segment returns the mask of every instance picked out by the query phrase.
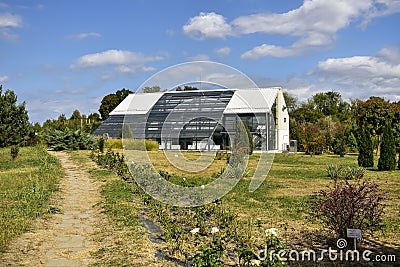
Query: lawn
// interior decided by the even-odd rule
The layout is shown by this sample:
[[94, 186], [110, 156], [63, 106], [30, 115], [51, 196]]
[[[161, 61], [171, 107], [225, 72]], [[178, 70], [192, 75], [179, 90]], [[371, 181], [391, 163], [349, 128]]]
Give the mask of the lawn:
[[[255, 154], [249, 157], [247, 174], [236, 186], [233, 190], [221, 199], [223, 209], [229, 210], [238, 215], [238, 219], [249, 226], [260, 220], [263, 228], [278, 227], [278, 232], [287, 248], [298, 249], [313, 248], [325, 248], [329, 245], [334, 245], [337, 239], [310, 215], [310, 204], [313, 200], [315, 193], [332, 185], [332, 181], [328, 177], [326, 169], [328, 164], [343, 165], [357, 167], [357, 155], [347, 155], [343, 157], [327, 154], [315, 156], [305, 155], [301, 153], [295, 154], [279, 154], [275, 155], [272, 167], [263, 184], [254, 192], [248, 192], [249, 184], [260, 154]], [[378, 232], [373, 236], [366, 235], [359, 243], [360, 247], [373, 249], [381, 251], [400, 252], [400, 171], [379, 172], [374, 168], [366, 170], [364, 179], [369, 179], [379, 184], [385, 195], [386, 212], [383, 219], [384, 225], [382, 232]], [[174, 166], [170, 162], [182, 159], [186, 164], [195, 163], [202, 164], [201, 160], [195, 161], [201, 158], [200, 152], [179, 152], [169, 151], [167, 156], [163, 151], [148, 151], [148, 156], [154, 167], [159, 171], [168, 172], [171, 182], [182, 185], [193, 185], [197, 186], [213, 181], [226, 166], [226, 159], [216, 160], [198, 172], [188, 171], [183, 170], [185, 166], [180, 163], [181, 167]], [[145, 155], [142, 151], [137, 160]], [[252, 234], [258, 234], [252, 229]], [[122, 150], [116, 150], [121, 154]]]
[[40, 146], [36, 147], [27, 147], [21, 148], [18, 157], [14, 160], [11, 159], [10, 148], [4, 148], [0, 149], [0, 253], [5, 251], [10, 240], [15, 237], [30, 229], [35, 219], [46, 214], [57, 212], [57, 208], [51, 206], [49, 200], [52, 193], [58, 190], [58, 183], [59, 179], [63, 174], [60, 162], [54, 157], [48, 154], [45, 148]]
[[[309, 230], [322, 229], [309, 215], [309, 201], [315, 193], [325, 189], [333, 182], [328, 178], [326, 169], [328, 164], [357, 166], [357, 155], [340, 156], [327, 154], [315, 156], [306, 155], [301, 153], [295, 154], [284, 154], [280, 153], [275, 155], [272, 167], [263, 184], [252, 194], [248, 189], [252, 174], [261, 154], [252, 154], [249, 159], [247, 176], [239, 182], [231, 192], [222, 198], [223, 204], [237, 212], [244, 219], [261, 217], [272, 227], [292, 229], [290, 234], [297, 237]], [[390, 246], [400, 246], [400, 171], [379, 172], [376, 168], [367, 169], [364, 178], [369, 179], [378, 183], [388, 199], [385, 203], [387, 205], [384, 220], [384, 233], [378, 233], [374, 238]], [[226, 165], [226, 160], [216, 160], [207, 168], [198, 173], [186, 172], [172, 165], [162, 151], [148, 151], [149, 157], [157, 170], [167, 171], [172, 177], [171, 181], [178, 183], [183, 175], [190, 183], [190, 179], [199, 180], [203, 183], [212, 181], [215, 174], [219, 173]], [[200, 152], [182, 152], [186, 159], [193, 160], [199, 157]], [[377, 167], [377, 158], [375, 164]]]

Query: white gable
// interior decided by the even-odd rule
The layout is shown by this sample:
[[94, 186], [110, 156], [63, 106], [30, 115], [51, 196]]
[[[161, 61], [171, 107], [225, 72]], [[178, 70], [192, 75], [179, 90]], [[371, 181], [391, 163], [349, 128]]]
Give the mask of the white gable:
[[118, 115], [147, 114], [147, 113], [159, 99], [163, 95], [162, 91], [158, 93], [135, 94], [129, 94], [109, 115]]
[[271, 106], [275, 103], [277, 95], [279, 88], [256, 88], [252, 89], [235, 90], [235, 92], [227, 106], [223, 114], [230, 114], [253, 113], [267, 113], [271, 111]]

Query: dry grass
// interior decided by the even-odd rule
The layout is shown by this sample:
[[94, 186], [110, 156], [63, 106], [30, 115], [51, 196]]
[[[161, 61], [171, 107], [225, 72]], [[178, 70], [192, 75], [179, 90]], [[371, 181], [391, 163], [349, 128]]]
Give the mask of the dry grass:
[[[323, 228], [312, 219], [309, 214], [309, 202], [315, 193], [327, 188], [331, 183], [326, 172], [326, 166], [329, 164], [357, 166], [357, 157], [353, 155], [342, 157], [334, 155], [327, 155], [311, 156], [300, 154], [276, 154], [270, 171], [261, 187], [253, 193], [248, 192], [248, 188], [252, 174], [258, 163], [260, 154], [251, 155], [248, 164], [248, 176], [241, 180], [235, 188], [222, 199], [224, 204], [238, 213], [243, 220], [262, 218], [270, 227], [288, 228], [285, 234], [290, 239], [310, 231], [319, 231]], [[369, 237], [391, 247], [400, 247], [400, 171], [384, 172], [379, 172], [374, 169], [368, 169], [365, 174], [365, 179], [370, 179], [379, 184], [388, 199], [385, 202], [386, 208], [384, 233], [376, 233], [376, 237]], [[200, 179], [209, 178], [226, 167], [226, 160], [215, 160], [206, 168], [198, 172], [190, 172], [182, 170], [169, 161], [166, 155], [163, 151], [148, 153], [150, 160], [157, 170], [167, 171], [169, 174], [186, 177], [190, 179]], [[178, 155], [178, 159], [187, 159], [187, 164], [193, 164], [193, 160], [200, 159], [200, 152], [177, 152], [171, 151], [167, 153]], [[169, 157], [176, 161], [177, 157]]]
[[58, 183], [59, 179], [62, 175], [62, 169], [59, 161], [48, 154], [44, 147], [22, 147], [16, 160], [11, 160], [10, 152], [9, 148], [0, 149], [0, 253], [4, 251], [11, 240], [16, 237], [29, 230], [35, 219], [42, 216], [53, 212], [49, 202], [50, 197], [54, 191], [58, 191]]
[[164, 249], [165, 244], [160, 245], [151, 243], [147, 237], [148, 233], [138, 220], [138, 214], [143, 212], [143, 207], [133, 198], [132, 188], [112, 172], [98, 167], [93, 161], [89, 159], [90, 151], [75, 151], [70, 152], [71, 158], [79, 164], [96, 179], [105, 183], [101, 188], [101, 192], [103, 200], [100, 204], [103, 210], [105, 218], [102, 222], [98, 224], [99, 231], [95, 232], [93, 238], [99, 245], [99, 249], [92, 254], [95, 261], [91, 266], [171, 266], [171, 263], [161, 260], [155, 258], [155, 252], [159, 249]]
[[[280, 229], [281, 235], [288, 247], [299, 248], [314, 246], [325, 242], [334, 236], [330, 234], [309, 215], [309, 204], [312, 199], [312, 195], [330, 185], [332, 181], [327, 177], [326, 166], [329, 164], [357, 166], [357, 157], [353, 155], [346, 156], [342, 158], [335, 155], [327, 155], [311, 156], [300, 154], [276, 154], [270, 171], [263, 184], [252, 194], [248, 190], [252, 174], [258, 163], [259, 154], [250, 155], [248, 166], [248, 174], [245, 178], [240, 180], [236, 187], [222, 199], [223, 205], [237, 213], [243, 221], [253, 221], [260, 217], [265, 227], [275, 227]], [[374, 169], [366, 170], [365, 178], [377, 182], [388, 197], [386, 211], [384, 218], [384, 233], [378, 233], [373, 237], [367, 236], [363, 244], [367, 246], [372, 241], [382, 247], [389, 249], [400, 249], [400, 171], [384, 172], [379, 172]], [[174, 176], [186, 178], [200, 183], [209, 182], [214, 175], [226, 167], [227, 160], [214, 160], [203, 169], [197, 172], [187, 171], [183, 168], [179, 168], [179, 164], [198, 165], [204, 164], [200, 152], [196, 152], [158, 151], [152, 151], [136, 154], [138, 162], [148, 155], [148, 162], [152, 163], [157, 170], [165, 171]], [[212, 158], [212, 153], [205, 152], [203, 159]]]

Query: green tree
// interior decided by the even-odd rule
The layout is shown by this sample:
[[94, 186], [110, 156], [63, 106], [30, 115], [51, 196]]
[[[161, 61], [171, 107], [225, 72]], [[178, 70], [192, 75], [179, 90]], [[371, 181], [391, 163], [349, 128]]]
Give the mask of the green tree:
[[159, 86], [150, 86], [152, 87], [147, 86], [143, 88], [142, 89], [144, 93], [150, 93], [161, 92], [161, 87]]
[[120, 102], [122, 102], [128, 95], [134, 93], [131, 90], [123, 88], [123, 89], [118, 90], [115, 94]]
[[356, 100], [353, 104], [353, 111], [355, 115], [356, 121], [359, 127], [365, 127], [369, 128], [372, 135], [377, 138], [375, 146], [377, 154], [380, 146], [381, 138], [387, 119], [388, 120], [396, 123], [394, 111], [395, 111], [394, 105], [388, 101], [384, 100], [383, 98], [371, 96], [367, 101]]
[[358, 136], [358, 146], [359, 150], [358, 161], [358, 165], [361, 167], [373, 167], [374, 163], [373, 158], [373, 145], [371, 136], [369, 130], [365, 127], [364, 127], [360, 129]]
[[97, 113], [92, 113], [88, 115], [88, 125], [86, 130], [90, 132], [91, 133], [98, 128], [101, 124], [101, 119], [99, 114]]
[[77, 130], [82, 128], [82, 118], [83, 118], [79, 110], [74, 110], [69, 119], [69, 128], [73, 130]]
[[186, 85], [185, 85], [183, 89], [183, 91], [191, 91], [200, 90], [198, 88]]
[[336, 136], [334, 141], [333, 148], [335, 154], [340, 155], [340, 157], [344, 157], [347, 152], [347, 148], [345, 136], [344, 129], [343, 131], [339, 131], [339, 132]]
[[378, 170], [382, 171], [393, 170], [396, 168], [396, 151], [395, 142], [392, 130], [391, 124], [388, 120], [384, 128], [381, 145], [380, 148], [380, 157], [378, 163]]
[[109, 117], [109, 113], [115, 109], [129, 94], [133, 93], [133, 92], [127, 89], [123, 88], [124, 89], [119, 90], [114, 93], [107, 95], [102, 99], [99, 111], [103, 120], [107, 119]]
[[17, 105], [17, 95], [11, 90], [6, 90], [3, 94], [2, 90], [2, 86], [0, 84], [0, 147], [4, 147], [12, 145], [18, 145], [23, 144], [27, 137], [29, 133], [31, 126], [29, 122], [29, 118], [25, 106], [25, 102]]
[[297, 108], [297, 97], [296, 97], [292, 95], [287, 92], [283, 92], [284, 99], [289, 113]]
[[109, 113], [117, 107], [120, 102], [119, 103], [118, 97], [114, 94], [110, 94], [108, 95], [107, 95], [102, 99], [99, 111], [103, 120], [107, 119], [109, 117]]

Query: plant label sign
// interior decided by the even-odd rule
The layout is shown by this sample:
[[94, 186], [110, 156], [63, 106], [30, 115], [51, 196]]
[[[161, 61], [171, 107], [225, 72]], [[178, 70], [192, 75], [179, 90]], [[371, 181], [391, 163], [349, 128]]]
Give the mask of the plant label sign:
[[347, 237], [350, 238], [360, 238], [362, 237], [362, 233], [361, 229], [347, 229]]

